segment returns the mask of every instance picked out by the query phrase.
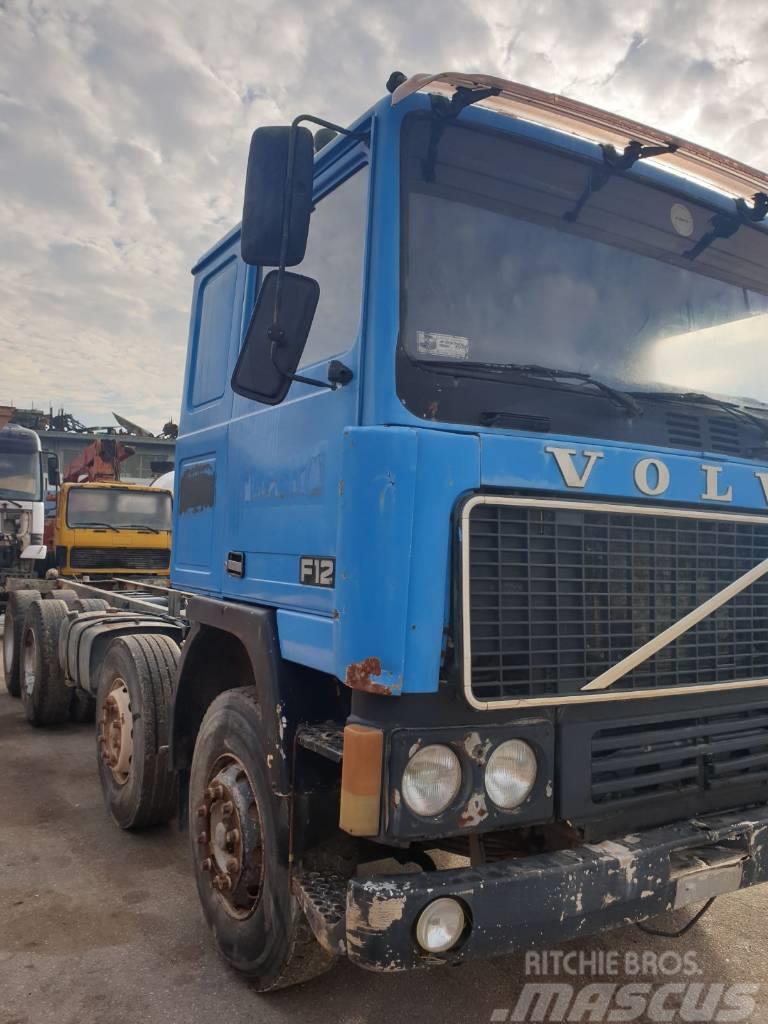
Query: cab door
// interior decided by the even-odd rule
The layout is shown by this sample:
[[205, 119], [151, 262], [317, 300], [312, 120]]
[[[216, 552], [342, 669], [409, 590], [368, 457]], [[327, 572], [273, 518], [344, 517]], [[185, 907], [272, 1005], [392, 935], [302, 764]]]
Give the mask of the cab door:
[[225, 573], [224, 593], [234, 598], [331, 615], [333, 608], [333, 573], [328, 572], [314, 584], [300, 579], [300, 559], [310, 557], [332, 560], [335, 556], [342, 438], [345, 427], [359, 422], [360, 372], [369, 194], [368, 149], [358, 144], [315, 175], [315, 199], [305, 260], [293, 270], [316, 279], [320, 286], [319, 303], [299, 370], [301, 375], [327, 382], [330, 362], [337, 360], [353, 373], [350, 383], [334, 391], [294, 381], [283, 403], [273, 408], [235, 395], [229, 437], [231, 501], [228, 507], [231, 569]]

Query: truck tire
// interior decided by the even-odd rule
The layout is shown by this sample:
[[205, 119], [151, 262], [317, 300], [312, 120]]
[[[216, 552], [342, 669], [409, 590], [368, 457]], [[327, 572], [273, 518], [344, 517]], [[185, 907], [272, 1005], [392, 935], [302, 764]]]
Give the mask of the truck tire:
[[75, 607], [79, 599], [77, 592], [75, 590], [68, 588], [62, 588], [51, 592], [53, 597], [58, 600], [64, 601], [67, 607], [71, 609]]
[[235, 969], [250, 979], [258, 991], [269, 991], [301, 983], [331, 968], [338, 959], [323, 949], [316, 940], [290, 887], [287, 829], [281, 822], [281, 800], [273, 794], [269, 782], [261, 712], [252, 687], [225, 691], [213, 701], [204, 718], [197, 736], [190, 775], [189, 796], [190, 837], [198, 892], [204, 914], [222, 957]]
[[21, 696], [21, 667], [23, 663], [23, 631], [26, 614], [31, 604], [41, 599], [41, 593], [36, 590], [13, 591], [9, 596], [6, 608], [3, 641], [3, 665], [6, 686], [10, 695], [17, 698]]
[[108, 602], [103, 599], [93, 598], [78, 599], [74, 606], [73, 610], [84, 612], [99, 611], [106, 611], [110, 606]]
[[116, 638], [109, 644], [101, 670], [96, 699], [96, 734], [99, 775], [106, 804], [113, 819], [121, 829], [132, 830], [168, 822], [175, 814], [177, 798], [177, 778], [170, 768], [168, 754], [170, 705], [179, 653], [179, 647], [166, 636], [155, 634], [135, 634]]
[[21, 678], [21, 695], [27, 720], [34, 726], [41, 727], [59, 724], [68, 720], [72, 691], [65, 683], [63, 671], [58, 658], [58, 639], [60, 628], [67, 615], [68, 607], [63, 601], [49, 599], [31, 603], [27, 613], [24, 626], [24, 637], [23, 662]]

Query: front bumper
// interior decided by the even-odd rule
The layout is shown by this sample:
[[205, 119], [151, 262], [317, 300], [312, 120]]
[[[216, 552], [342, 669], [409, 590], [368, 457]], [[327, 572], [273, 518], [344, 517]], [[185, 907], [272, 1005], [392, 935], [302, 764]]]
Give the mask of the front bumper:
[[[346, 887], [346, 913], [340, 914], [331, 929], [320, 927], [305, 903], [309, 919], [322, 942], [363, 967], [374, 970], [395, 971], [442, 963], [459, 963], [471, 957], [497, 955], [524, 948], [543, 948], [573, 938], [638, 921], [714, 896], [768, 881], [768, 805], [745, 812], [691, 820], [602, 843], [570, 850], [496, 862], [476, 868], [352, 879]], [[415, 943], [415, 924], [420, 911], [435, 898], [453, 895], [462, 901], [471, 924], [458, 948], [437, 958], [423, 953]]]

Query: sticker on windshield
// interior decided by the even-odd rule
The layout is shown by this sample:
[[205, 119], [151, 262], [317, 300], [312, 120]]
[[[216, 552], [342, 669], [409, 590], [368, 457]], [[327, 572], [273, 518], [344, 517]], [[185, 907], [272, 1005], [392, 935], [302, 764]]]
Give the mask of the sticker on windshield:
[[671, 206], [670, 215], [671, 223], [676, 232], [685, 237], [689, 237], [693, 234], [694, 228], [693, 216], [690, 210], [684, 205], [680, 203], [676, 203]]
[[469, 356], [469, 339], [465, 337], [433, 332], [417, 331], [416, 341], [418, 354], [431, 356], [438, 358], [461, 360], [466, 360]]

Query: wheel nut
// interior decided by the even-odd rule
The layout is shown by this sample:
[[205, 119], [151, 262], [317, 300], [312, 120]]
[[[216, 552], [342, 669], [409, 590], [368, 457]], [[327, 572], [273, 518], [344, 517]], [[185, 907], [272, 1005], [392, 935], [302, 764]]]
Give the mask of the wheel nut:
[[208, 809], [206, 805], [202, 804], [196, 809], [196, 813], [198, 817], [204, 817], [208, 814]]
[[227, 844], [231, 847], [235, 845], [240, 839], [240, 832], [237, 828], [227, 831], [225, 839]]
[[222, 798], [224, 794], [223, 787], [219, 784], [213, 784], [207, 788], [207, 796], [212, 801], [218, 800]]
[[233, 814], [234, 810], [234, 806], [232, 801], [226, 801], [222, 806], [222, 816], [229, 816]]
[[227, 859], [226, 865], [229, 872], [233, 873], [237, 871], [239, 867], [239, 863], [237, 859], [233, 857]]

